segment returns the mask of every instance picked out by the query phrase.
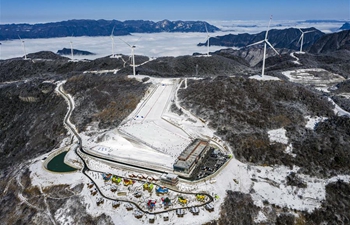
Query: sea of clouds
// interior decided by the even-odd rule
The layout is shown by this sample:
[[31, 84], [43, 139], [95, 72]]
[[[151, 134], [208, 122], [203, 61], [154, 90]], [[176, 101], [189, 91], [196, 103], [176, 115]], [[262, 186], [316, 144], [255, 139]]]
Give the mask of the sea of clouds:
[[[127, 55], [131, 54], [131, 48], [122, 41], [136, 46], [135, 55], [145, 55], [151, 57], [169, 56], [190, 55], [196, 52], [201, 53], [206, 53], [208, 49], [204, 46], [197, 46], [198, 43], [204, 43], [207, 38], [207, 33], [167, 33], [134, 33], [131, 35], [114, 37], [114, 44], [115, 54], [123, 54]], [[25, 49], [27, 53], [32, 53], [40, 51], [51, 51], [56, 53], [59, 49], [70, 48], [70, 42], [74, 43], [72, 48], [76, 49], [89, 51], [96, 54], [88, 56], [75, 56], [76, 59], [93, 59], [103, 57], [112, 54], [112, 39], [108, 36], [101, 37], [71, 37], [40, 39], [23, 39], [25, 42]], [[219, 27], [221, 31], [209, 34], [211, 37], [229, 34], [249, 33], [252, 34], [267, 30], [268, 21], [237, 20], [235, 21], [208, 21], [209, 23]], [[282, 21], [276, 21], [272, 20], [271, 25], [271, 29], [283, 29], [292, 27], [305, 28], [314, 27], [326, 33], [337, 32], [344, 22], [328, 22]], [[22, 57], [24, 53], [21, 41], [19, 39], [11, 40], [1, 41], [0, 50], [0, 59], [6, 59], [18, 57]], [[226, 47], [218, 46], [210, 46], [210, 52], [212, 52]]]

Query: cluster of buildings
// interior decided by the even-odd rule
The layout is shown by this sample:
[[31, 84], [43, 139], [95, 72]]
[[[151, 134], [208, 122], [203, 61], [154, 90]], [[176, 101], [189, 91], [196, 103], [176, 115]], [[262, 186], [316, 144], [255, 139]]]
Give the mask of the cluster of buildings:
[[178, 157], [173, 166], [173, 168], [174, 172], [182, 176], [187, 177], [191, 177], [192, 173], [196, 167], [202, 160], [207, 154], [210, 148], [209, 142], [199, 139], [195, 139]]

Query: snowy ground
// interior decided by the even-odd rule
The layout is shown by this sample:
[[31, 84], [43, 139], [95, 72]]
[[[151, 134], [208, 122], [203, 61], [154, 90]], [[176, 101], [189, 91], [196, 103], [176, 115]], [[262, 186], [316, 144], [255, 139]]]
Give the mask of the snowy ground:
[[337, 74], [332, 73], [323, 69], [316, 68], [312, 69], [300, 69], [289, 71], [285, 71], [281, 73], [286, 76], [291, 82], [306, 84], [312, 85], [316, 88], [320, 90], [325, 92], [329, 92], [328, 89], [332, 87], [335, 84], [344, 81], [345, 79], [341, 76]]
[[310, 129], [314, 130], [314, 129], [317, 124], [317, 123], [322, 122], [328, 119], [326, 118], [328, 117], [316, 117], [306, 116], [305, 119], [307, 119], [307, 123], [305, 127]]
[[280, 80], [279, 78], [267, 75], [262, 76], [260, 75], [256, 75], [248, 77], [251, 79], [262, 80]]
[[350, 112], [345, 111], [345, 110], [340, 107], [330, 98], [327, 99], [336, 107], [333, 110], [335, 114], [336, 115], [341, 116], [345, 116], [350, 117]]
[[162, 115], [168, 108], [169, 102], [174, 99], [174, 93], [177, 87], [178, 80], [172, 79], [165, 79], [156, 85], [155, 89], [145, 104], [135, 110], [132, 114], [134, 117], [129, 119], [120, 129], [120, 130], [129, 134], [145, 142], [150, 146], [162, 152], [177, 156], [190, 144], [191, 140], [189, 136], [182, 130], [170, 123], [162, 119]]
[[[81, 133], [85, 149], [98, 155], [106, 157], [134, 163], [144, 166], [150, 166], [172, 171], [172, 166], [179, 154], [196, 138], [203, 138], [209, 140], [214, 136], [214, 131], [208, 128], [206, 124], [186, 110], [182, 108], [183, 114], [180, 116], [170, 111], [170, 105], [173, 104], [180, 108], [176, 95], [177, 89], [183, 86], [179, 79], [169, 79], [151, 78], [148, 82], [152, 82], [152, 86], [147, 95], [141, 101], [136, 108], [121, 124], [117, 129], [106, 131], [96, 131], [96, 126], [90, 125], [89, 131]], [[216, 137], [217, 141], [216, 143], [220, 146], [222, 142]], [[145, 76], [136, 76], [136, 79], [141, 80]]]
[[[178, 81], [173, 79], [152, 79], [148, 82], [153, 82], [153, 91], [141, 101], [137, 108], [122, 124], [121, 130], [136, 135], [136, 139], [121, 133], [116, 129], [107, 131], [97, 131], [96, 126], [92, 124], [88, 132], [81, 134], [85, 149], [107, 157], [116, 157], [120, 160], [125, 160], [137, 163], [137, 161], [156, 167], [169, 167], [174, 158], [181, 150], [167, 151], [166, 145], [176, 148], [175, 141], [167, 139], [171, 135], [177, 142], [184, 143], [196, 135], [213, 136], [213, 131], [207, 128], [205, 124], [183, 109], [183, 115], [177, 116], [168, 110], [169, 102], [179, 105], [175, 95]], [[228, 162], [215, 176], [205, 180], [194, 182], [189, 182], [181, 179], [177, 186], [177, 190], [189, 192], [204, 192], [217, 197], [214, 203], [215, 212], [209, 212], [201, 206], [199, 216], [193, 216], [187, 209], [184, 218], [177, 217], [174, 211], [168, 213], [170, 218], [168, 222], [163, 221], [163, 214], [156, 215], [155, 224], [202, 224], [218, 218], [220, 214], [220, 207], [223, 202], [227, 190], [239, 191], [247, 194], [251, 193], [254, 203], [263, 209], [265, 200], [280, 207], [286, 207], [292, 210], [304, 210], [311, 212], [320, 206], [325, 197], [325, 187], [328, 183], [335, 182], [339, 179], [349, 182], [350, 176], [344, 176], [340, 175], [329, 179], [320, 179], [298, 173], [299, 168], [295, 167], [291, 168], [283, 166], [254, 166], [242, 163], [233, 157]], [[63, 174], [54, 173], [44, 170], [42, 158], [48, 156], [48, 153], [33, 160], [30, 167], [32, 183], [40, 187], [62, 184], [67, 184], [72, 187], [83, 182], [84, 188], [80, 194], [84, 200], [88, 213], [95, 217], [104, 213], [110, 216], [115, 224], [143, 224], [148, 222], [149, 215], [145, 215], [140, 219], [135, 219], [136, 210], [127, 211], [124, 202], [116, 210], [112, 206], [113, 201], [105, 199], [104, 203], [97, 207], [96, 201], [102, 197], [98, 194], [93, 196], [86, 184], [91, 182], [80, 171]], [[153, 172], [127, 167], [121, 167], [85, 156], [83, 157], [89, 168], [100, 172], [89, 172], [89, 176], [96, 182], [105, 195], [115, 199], [127, 199], [143, 205], [147, 199], [153, 197], [160, 201], [158, 197], [144, 194], [145, 198], [135, 199], [131, 194], [140, 189], [142, 182], [138, 182], [130, 188], [118, 185], [118, 192], [126, 193], [126, 196], [119, 196], [111, 191], [111, 183], [102, 181], [101, 172], [111, 173], [120, 176], [126, 177], [132, 173], [156, 177], [160, 175]], [[285, 154], [292, 154], [292, 146], [289, 141], [284, 128], [268, 131], [270, 142], [279, 142], [286, 145]], [[286, 177], [294, 171], [306, 184], [305, 188], [286, 185]], [[306, 127], [312, 130], [316, 123], [326, 118], [309, 118]], [[254, 220], [258, 221], [265, 221], [267, 216], [262, 209]], [[67, 161], [78, 161], [75, 153], [71, 151], [67, 156]], [[56, 211], [55, 218], [64, 217], [66, 208]], [[226, 144], [216, 137], [215, 141], [222, 146]], [[196, 201], [193, 196], [187, 195], [193, 205]], [[151, 143], [148, 139], [161, 139], [158, 143]], [[169, 198], [176, 198], [176, 192], [169, 194]], [[68, 145], [69, 141], [65, 140], [61, 147]], [[71, 221], [71, 218], [65, 218], [64, 221]], [[153, 149], [149, 145], [158, 145]], [[155, 138], [151, 135], [159, 135]], [[161, 210], [159, 204], [157, 210]], [[149, 129], [159, 129], [158, 131]]]

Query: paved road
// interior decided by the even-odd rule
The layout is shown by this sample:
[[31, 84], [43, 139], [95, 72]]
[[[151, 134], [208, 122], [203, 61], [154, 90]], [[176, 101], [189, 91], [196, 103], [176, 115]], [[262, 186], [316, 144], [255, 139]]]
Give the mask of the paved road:
[[[124, 200], [115, 198], [111, 198], [107, 196], [105, 196], [98, 186], [94, 181], [87, 173], [87, 171], [91, 171], [101, 173], [103, 171], [99, 171], [90, 169], [79, 152], [80, 151], [90, 157], [95, 158], [101, 159], [115, 163], [117, 163], [133, 167], [135, 167], [134, 165], [120, 162], [114, 160], [106, 159], [102, 157], [95, 156], [85, 151], [84, 150], [82, 144], [82, 140], [75, 128], [75, 127], [69, 120], [73, 110], [74, 110], [73, 103], [73, 99], [68, 95], [64, 91], [62, 87], [63, 83], [59, 83], [57, 89], [57, 90], [62, 96], [68, 104], [68, 111], [64, 119], [64, 124], [72, 133], [77, 139], [79, 144], [79, 148], [75, 148], [75, 152], [79, 157], [83, 163], [83, 167], [82, 171], [85, 176], [94, 184], [100, 195], [106, 199], [113, 201], [117, 201], [130, 203], [134, 205], [138, 209], [142, 212], [148, 214], [159, 214], [172, 211], [179, 209], [188, 209], [192, 207], [200, 207], [206, 205], [214, 200], [212, 196], [208, 194], [199, 192], [199, 193], [184, 192], [175, 190], [170, 188], [168, 189], [177, 193], [197, 195], [198, 194], [207, 196], [209, 200], [203, 203], [195, 205], [183, 207], [173, 208], [157, 212], [151, 212], [143, 209], [136, 203], [132, 201]], [[137, 166], [137, 167], [142, 169], [147, 170], [154, 172], [158, 172], [162, 173], [162, 171], [152, 170], [145, 168]]]

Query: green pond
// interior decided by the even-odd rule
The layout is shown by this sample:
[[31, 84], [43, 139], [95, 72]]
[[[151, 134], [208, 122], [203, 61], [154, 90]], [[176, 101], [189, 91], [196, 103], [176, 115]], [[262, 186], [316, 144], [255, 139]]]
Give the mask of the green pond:
[[64, 158], [67, 153], [67, 151], [65, 151], [61, 153], [53, 158], [47, 165], [47, 169], [54, 172], [71, 172], [76, 170], [75, 168], [71, 167], [64, 163]]

